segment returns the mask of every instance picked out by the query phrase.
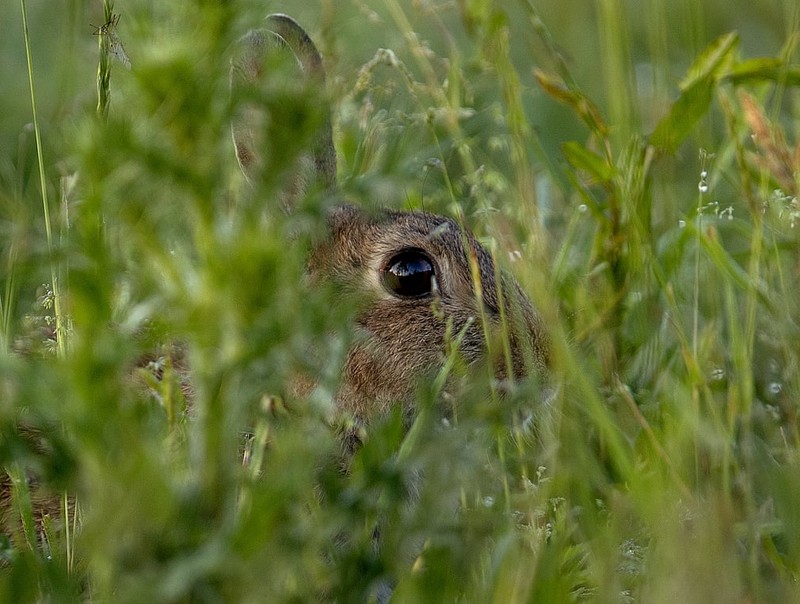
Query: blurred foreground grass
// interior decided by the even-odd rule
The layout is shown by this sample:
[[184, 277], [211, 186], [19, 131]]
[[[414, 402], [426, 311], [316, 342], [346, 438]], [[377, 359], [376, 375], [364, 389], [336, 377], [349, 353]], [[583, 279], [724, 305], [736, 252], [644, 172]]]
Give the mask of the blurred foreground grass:
[[[97, 1], [28, 6], [51, 235], [46, 235], [19, 7], [3, 6], [3, 109], [0, 124], [0, 342], [0, 459], [14, 485], [0, 577], [3, 600], [202, 601], [367, 600], [393, 584], [397, 601], [796, 601], [800, 542], [798, 271], [798, 9], [788, 2], [486, 2], [373, 2], [157, 3], [135, 0], [114, 6], [131, 70], [111, 57], [108, 112], [97, 113], [98, 39], [89, 25], [107, 21]], [[288, 126], [264, 179], [252, 191], [244, 187], [233, 154], [228, 121], [237, 108], [228, 91], [228, 48], [267, 13], [283, 10], [305, 25], [326, 56], [343, 190], [360, 203], [464, 214], [471, 227], [521, 281], [551, 326], [558, 396], [548, 405], [525, 383], [499, 403], [479, 376], [453, 405], [456, 416], [443, 423], [430, 385], [420, 385], [419, 413], [409, 443], [399, 411], [372, 426], [346, 477], [340, 473], [331, 399], [347, 342], [351, 309], [324, 289], [309, 291], [303, 279], [306, 252], [323, 231], [323, 200], [311, 196], [290, 216], [269, 205], [286, 176], [280, 171], [312, 138], [301, 119], [316, 112], [319, 99], [299, 99], [285, 115]], [[296, 373], [318, 375], [321, 385], [307, 400], [281, 399]], [[60, 352], [54, 344], [58, 296]], [[39, 519], [40, 497], [51, 505]]]

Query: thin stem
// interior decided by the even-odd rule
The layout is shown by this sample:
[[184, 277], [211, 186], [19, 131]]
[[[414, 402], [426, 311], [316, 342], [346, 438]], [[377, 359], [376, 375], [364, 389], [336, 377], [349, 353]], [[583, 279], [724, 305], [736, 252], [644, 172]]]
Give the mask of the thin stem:
[[45, 227], [46, 233], [52, 285], [54, 298], [54, 310], [55, 314], [57, 347], [59, 356], [64, 357], [66, 350], [65, 334], [60, 291], [57, 272], [53, 257], [53, 251], [52, 232], [47, 191], [47, 185], [44, 164], [40, 129], [36, 104], [36, 97], [34, 89], [33, 72], [28, 21], [25, 0], [21, 0], [24, 36], [33, 120], [37, 154]]

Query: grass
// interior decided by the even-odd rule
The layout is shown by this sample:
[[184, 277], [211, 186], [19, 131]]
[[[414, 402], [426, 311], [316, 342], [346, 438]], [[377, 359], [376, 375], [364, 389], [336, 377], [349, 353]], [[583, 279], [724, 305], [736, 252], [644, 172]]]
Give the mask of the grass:
[[[798, 279], [798, 11], [788, 3], [625, 3], [495, 2], [434, 3], [321, 1], [293, 9], [288, 3], [104, 3], [69, 2], [63, 39], [48, 39], [48, 21], [59, 16], [27, 5], [22, 1], [7, 42], [20, 59], [2, 66], [5, 81], [24, 83], [0, 119], [0, 266], [3, 351], [0, 355], [0, 461], [6, 470], [0, 594], [5, 601], [247, 601], [370, 600], [393, 586], [395, 601], [795, 601], [800, 553], [797, 405], [800, 393]], [[307, 252], [323, 231], [325, 199], [309, 194], [289, 216], [270, 204], [284, 184], [289, 160], [309, 145], [320, 97], [265, 98], [279, 114], [279, 149], [253, 190], [245, 186], [233, 154], [229, 124], [238, 104], [228, 93], [228, 49], [269, 10], [290, 12], [306, 26], [326, 57], [342, 190], [359, 204], [436, 211], [464, 220], [522, 285], [548, 322], [553, 343], [554, 398], [545, 405], [536, 385], [523, 383], [501, 400], [483, 371], [471, 376], [453, 355], [447, 367], [467, 383], [444, 422], [439, 402], [442, 379], [420, 384], [417, 415], [409, 431], [399, 410], [367, 426], [367, 440], [342, 475], [333, 396], [356, 308], [323, 284], [310, 291], [303, 277]], [[94, 38], [88, 23], [108, 23], [120, 13], [115, 32], [130, 58], [131, 70], [112, 56], [113, 40]], [[307, 397], [292, 397], [289, 385], [298, 374], [315, 375], [320, 386]], [[48, 61], [57, 48], [72, 48], [63, 62]]]

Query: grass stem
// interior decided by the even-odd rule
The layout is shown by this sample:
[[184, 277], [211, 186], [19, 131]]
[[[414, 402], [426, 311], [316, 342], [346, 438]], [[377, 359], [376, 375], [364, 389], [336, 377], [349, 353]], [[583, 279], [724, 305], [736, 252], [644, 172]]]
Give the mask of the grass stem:
[[34, 88], [33, 65], [32, 60], [29, 29], [26, 4], [25, 0], [21, 0], [24, 38], [31, 103], [37, 154], [41, 196], [50, 266], [51, 279], [54, 298], [54, 310], [55, 314], [57, 347], [60, 356], [66, 356], [66, 340], [67, 336], [57, 269], [54, 257], [54, 250], [48, 198], [48, 190], [44, 164], [42, 140], [36, 104], [36, 96]]

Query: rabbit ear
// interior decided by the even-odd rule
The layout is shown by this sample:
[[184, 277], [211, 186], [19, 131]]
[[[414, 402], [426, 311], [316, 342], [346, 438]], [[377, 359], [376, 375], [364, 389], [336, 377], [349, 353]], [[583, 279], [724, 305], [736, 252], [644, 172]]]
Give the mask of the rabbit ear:
[[[325, 75], [320, 54], [309, 37], [296, 21], [284, 14], [274, 14], [267, 17], [267, 29], [252, 30], [240, 40], [237, 55], [232, 61], [231, 74], [231, 87], [234, 92], [239, 87], [259, 85], [266, 77], [265, 69], [268, 65], [268, 57], [277, 53], [288, 51], [294, 58], [303, 77], [324, 88]], [[266, 121], [270, 119], [263, 107], [246, 106], [232, 124], [232, 131], [238, 162], [248, 181], [253, 182], [264, 166], [263, 153], [266, 141], [262, 140]], [[336, 156], [333, 144], [331, 123], [328, 117], [322, 126], [309, 154], [303, 158], [289, 195], [293, 197], [301, 194], [311, 181], [315, 180], [325, 187], [333, 187], [336, 179]]]

